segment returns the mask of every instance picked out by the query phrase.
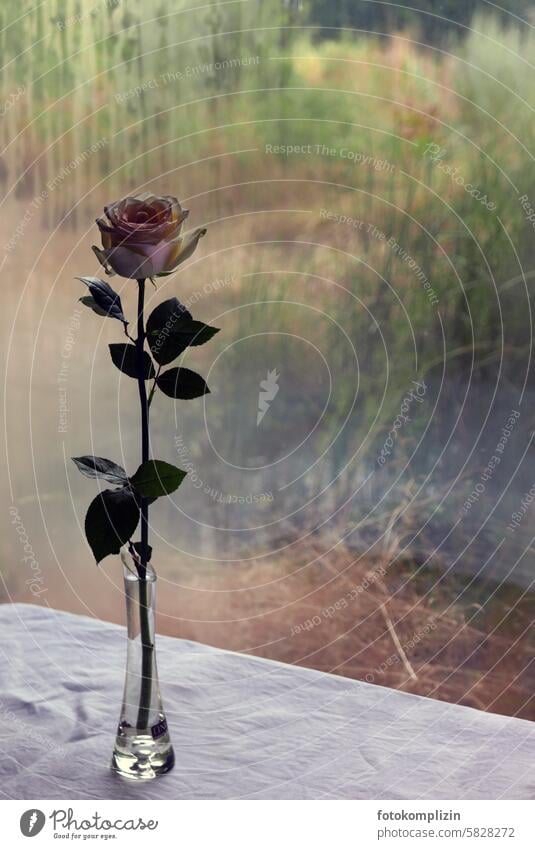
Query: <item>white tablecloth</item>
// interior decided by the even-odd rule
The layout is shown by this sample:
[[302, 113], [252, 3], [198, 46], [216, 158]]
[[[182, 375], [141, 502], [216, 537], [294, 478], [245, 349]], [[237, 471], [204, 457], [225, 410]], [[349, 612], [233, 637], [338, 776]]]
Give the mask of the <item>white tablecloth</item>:
[[177, 761], [174, 771], [150, 783], [130, 783], [111, 773], [108, 767], [120, 708], [125, 656], [125, 630], [116, 625], [36, 606], [0, 604], [1, 651], [0, 695], [0, 796], [6, 798], [56, 799], [327, 798], [412, 799], [535, 798], [535, 723], [485, 713], [331, 675], [233, 653], [177, 639], [158, 636], [160, 678]]

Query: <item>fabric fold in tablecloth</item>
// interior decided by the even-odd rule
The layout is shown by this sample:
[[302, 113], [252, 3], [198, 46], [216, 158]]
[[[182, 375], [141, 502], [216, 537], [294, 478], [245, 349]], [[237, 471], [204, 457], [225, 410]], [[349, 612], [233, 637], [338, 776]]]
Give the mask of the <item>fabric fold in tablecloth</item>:
[[0, 739], [4, 756], [0, 761], [0, 793], [3, 798], [26, 799], [207, 799], [268, 798], [325, 799], [362, 798], [421, 799], [535, 798], [535, 724], [402, 693], [383, 687], [223, 650], [158, 635], [158, 662], [164, 701], [176, 755], [176, 769], [157, 780], [140, 784], [126, 781], [109, 772], [109, 764], [121, 702], [125, 659], [125, 629], [113, 624], [33, 605], [0, 604], [2, 659], [0, 675]]

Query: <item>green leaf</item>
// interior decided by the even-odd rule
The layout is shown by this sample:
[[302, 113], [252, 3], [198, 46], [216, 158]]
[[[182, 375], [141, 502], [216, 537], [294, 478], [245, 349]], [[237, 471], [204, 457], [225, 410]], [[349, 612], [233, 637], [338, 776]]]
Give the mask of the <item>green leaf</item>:
[[181, 319], [167, 332], [159, 331], [148, 335], [149, 346], [156, 361], [161, 365], [165, 365], [173, 361], [188, 347], [202, 345], [209, 341], [215, 334], [219, 332], [219, 328], [212, 327], [196, 320]]
[[140, 495], [147, 498], [157, 498], [169, 494], [178, 488], [186, 476], [186, 472], [166, 462], [159, 460], [149, 460], [141, 465], [131, 479], [131, 484]]
[[167, 326], [172, 327], [176, 320], [180, 318], [192, 319], [192, 315], [182, 303], [175, 297], [173, 297], [156, 306], [148, 318], [146, 329], [148, 333], [161, 330]]
[[199, 346], [204, 344], [211, 340], [221, 329], [206, 324], [199, 321], [193, 320], [187, 324], [186, 322], [175, 328], [175, 333], [191, 336], [191, 341], [187, 342], [189, 346]]
[[110, 460], [92, 455], [86, 455], [88, 456], [74, 457], [72, 459], [82, 474], [90, 478], [99, 478], [113, 484], [124, 486], [128, 481], [128, 477], [124, 469]]
[[171, 354], [169, 338], [175, 324], [182, 319], [191, 320], [192, 315], [180, 301], [174, 297], [159, 304], [151, 313], [147, 321], [146, 330], [147, 340], [155, 361], [162, 365], [171, 362], [178, 354]]
[[209, 393], [210, 391], [203, 378], [195, 372], [183, 367], [178, 367], [167, 370], [157, 378], [157, 386], [168, 396], [174, 398], [187, 400], [202, 396]]
[[180, 355], [187, 347], [202, 345], [209, 341], [220, 330], [193, 319], [191, 314], [176, 298], [172, 298], [157, 306], [150, 316], [147, 322], [147, 337], [150, 348], [155, 360], [161, 365], [166, 365]]
[[100, 315], [108, 316], [116, 319], [122, 322], [126, 327], [128, 323], [125, 318], [122, 308], [120, 297], [107, 282], [95, 277], [78, 277], [78, 279], [88, 287], [90, 294], [90, 299], [87, 297], [79, 299]]
[[106, 556], [110, 554], [118, 554], [121, 548], [133, 535], [138, 524], [140, 511], [138, 502], [133, 492], [128, 487], [120, 490], [105, 490], [94, 499], [90, 505], [85, 518], [85, 531], [87, 540], [98, 564]]
[[[123, 343], [109, 344], [110, 353], [113, 363], [120, 371], [133, 378], [138, 379], [139, 374], [138, 367], [138, 353], [135, 345]], [[145, 380], [151, 379], [155, 377], [155, 371], [149, 354], [143, 350], [143, 376]]]
[[100, 307], [92, 296], [83, 296], [78, 300], [98, 315], [104, 317], [108, 317], [108, 313]]

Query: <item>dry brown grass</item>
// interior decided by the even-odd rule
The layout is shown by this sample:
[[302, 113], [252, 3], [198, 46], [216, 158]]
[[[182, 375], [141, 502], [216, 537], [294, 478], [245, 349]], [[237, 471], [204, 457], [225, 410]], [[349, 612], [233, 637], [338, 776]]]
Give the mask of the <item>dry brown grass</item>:
[[309, 545], [294, 548], [292, 557], [244, 565], [219, 572], [211, 581], [160, 596], [160, 628], [163, 632], [265, 657], [498, 713], [534, 719], [532, 648], [529, 641], [529, 609], [534, 599], [511, 587], [506, 590], [479, 583], [467, 589], [468, 579], [449, 579], [436, 570], [418, 570], [414, 563], [387, 565], [383, 559], [358, 558], [354, 552], [338, 547], [326, 555]]

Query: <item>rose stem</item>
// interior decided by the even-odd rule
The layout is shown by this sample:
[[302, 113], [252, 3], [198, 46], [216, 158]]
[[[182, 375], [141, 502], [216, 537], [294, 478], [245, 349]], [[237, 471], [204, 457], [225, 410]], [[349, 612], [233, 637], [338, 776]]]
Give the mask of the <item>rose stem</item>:
[[[141, 519], [141, 542], [140, 563], [138, 567], [139, 583], [140, 630], [141, 634], [142, 662], [140, 700], [137, 722], [137, 728], [146, 729], [148, 725], [151, 700], [152, 678], [153, 645], [151, 641], [151, 633], [148, 602], [148, 585], [146, 577], [148, 561], [148, 515], [149, 511], [147, 499], [142, 496], [140, 505]], [[137, 341], [136, 339], [138, 375], [138, 383], [141, 412], [142, 464], [149, 460], [149, 413], [144, 375], [143, 360], [145, 335], [144, 318], [145, 279], [138, 279], [138, 288]]]
[[148, 407], [150, 408], [151, 403], [154, 395], [157, 383], [158, 378], [160, 374], [161, 368], [161, 364], [159, 364], [157, 370], [151, 390], [148, 399]]

